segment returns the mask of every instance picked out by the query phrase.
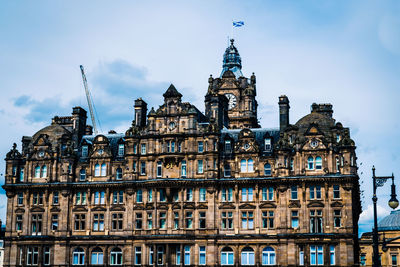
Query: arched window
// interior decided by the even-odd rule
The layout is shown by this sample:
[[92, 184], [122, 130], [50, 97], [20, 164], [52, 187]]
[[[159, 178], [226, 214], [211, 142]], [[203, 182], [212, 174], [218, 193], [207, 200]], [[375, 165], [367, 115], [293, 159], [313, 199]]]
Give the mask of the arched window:
[[248, 159], [248, 164], [247, 171], [250, 172], [254, 172], [253, 161], [252, 159]]
[[308, 156], [308, 168], [309, 170], [313, 170], [314, 168], [314, 159], [311, 155], [309, 158]]
[[116, 171], [116, 178], [117, 180], [121, 180], [122, 178], [122, 168], [117, 168]]
[[315, 163], [315, 168], [318, 170], [322, 169], [322, 158], [318, 156], [317, 158], [316, 156]]
[[265, 247], [262, 252], [262, 265], [275, 265], [275, 252], [273, 248], [271, 247]]
[[41, 175], [42, 179], [43, 177], [47, 177], [47, 166], [45, 165], [43, 165], [41, 169]]
[[181, 177], [186, 177], [186, 162], [184, 159], [181, 163]]
[[100, 165], [99, 164], [95, 164], [95, 169], [94, 176], [98, 177], [99, 175], [100, 177]]
[[254, 261], [255, 256], [254, 251], [253, 249], [249, 247], [246, 247], [242, 250], [241, 255], [241, 265], [254, 265], [255, 263], [255, 259]]
[[103, 263], [103, 257], [104, 259], [103, 251], [99, 248], [94, 248], [91, 255], [91, 264], [94, 265], [102, 265]]
[[264, 175], [266, 176], [270, 176], [271, 174], [271, 165], [268, 163], [267, 162], [264, 166]]
[[221, 250], [221, 265], [234, 265], [234, 254], [232, 248], [228, 247], [226, 247]]
[[119, 248], [115, 248], [111, 251], [110, 256], [110, 265], [122, 265], [123, 259], [123, 254], [121, 249]]
[[159, 161], [157, 163], [157, 174], [156, 172], [157, 176], [158, 177], [162, 177], [162, 163], [163, 162]]
[[73, 252], [73, 265], [84, 265], [85, 252], [84, 251], [82, 248], [76, 248]]
[[85, 181], [86, 179], [86, 170], [85, 169], [81, 169], [80, 172], [80, 181]]
[[339, 173], [340, 171], [340, 161], [338, 157], [336, 159], [336, 172]]
[[240, 166], [241, 172], [247, 172], [247, 163], [245, 159], [242, 159], [241, 161], [241, 165]]
[[41, 170], [40, 166], [36, 166], [35, 169], [35, 178], [40, 178], [40, 174]]
[[107, 166], [104, 162], [102, 165], [101, 163], [101, 176], [106, 176]]

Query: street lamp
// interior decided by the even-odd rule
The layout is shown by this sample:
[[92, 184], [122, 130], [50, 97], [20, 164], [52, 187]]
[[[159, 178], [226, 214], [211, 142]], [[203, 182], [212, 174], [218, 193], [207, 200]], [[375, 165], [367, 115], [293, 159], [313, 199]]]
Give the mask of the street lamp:
[[393, 172], [391, 176], [375, 176], [375, 168], [373, 165], [372, 171], [373, 177], [372, 175], [373, 181], [373, 199], [372, 197], [373, 203], [374, 218], [373, 239], [373, 267], [377, 267], [381, 266], [379, 258], [378, 240], [377, 209], [377, 200], [376, 191], [377, 187], [379, 187], [383, 186], [388, 179], [392, 179], [391, 192], [391, 198], [388, 203], [389, 206], [393, 209], [397, 208], [399, 205], [399, 203], [396, 197], [395, 186], [394, 181], [394, 177]]

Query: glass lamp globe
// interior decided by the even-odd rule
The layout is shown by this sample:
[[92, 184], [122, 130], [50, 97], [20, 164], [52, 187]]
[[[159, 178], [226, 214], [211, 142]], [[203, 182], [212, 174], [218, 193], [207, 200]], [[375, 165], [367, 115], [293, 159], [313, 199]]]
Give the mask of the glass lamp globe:
[[392, 209], [396, 209], [399, 205], [399, 203], [397, 199], [395, 198], [391, 198], [388, 203], [388, 204]]

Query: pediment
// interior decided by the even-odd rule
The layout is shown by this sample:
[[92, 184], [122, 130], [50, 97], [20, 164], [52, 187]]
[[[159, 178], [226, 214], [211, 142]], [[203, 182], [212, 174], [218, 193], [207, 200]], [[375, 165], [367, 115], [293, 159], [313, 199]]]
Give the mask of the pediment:
[[251, 204], [245, 203], [247, 204], [243, 204], [239, 206], [239, 209], [255, 209], [256, 207], [256, 206]]
[[166, 204], [162, 204], [158, 206], [157, 205], [157, 209], [159, 209], [168, 210], [168, 206]]
[[52, 212], [60, 212], [61, 210], [58, 206], [54, 206], [49, 210]]
[[75, 212], [86, 212], [89, 210], [84, 206], [77, 206], [73, 208], [72, 211]]
[[112, 211], [125, 211], [125, 207], [122, 205], [112, 205], [110, 209]]
[[326, 149], [326, 146], [323, 141], [319, 138], [310, 138], [304, 143], [303, 148], [305, 150], [311, 150], [322, 149]]
[[175, 203], [172, 205], [172, 209], [181, 209], [181, 205], [177, 203]]
[[319, 125], [315, 123], [311, 123], [305, 133], [305, 135], [323, 135], [323, 134], [320, 130], [318, 126]]
[[15, 213], [24, 213], [25, 211], [25, 209], [21, 208], [17, 208], [15, 211]]
[[301, 206], [300, 201], [298, 200], [290, 200], [290, 202], [288, 206], [290, 208], [300, 208]]
[[220, 208], [218, 209], [235, 209], [235, 206], [231, 203], [224, 203], [218, 207]]
[[338, 201], [333, 201], [335, 202], [331, 203], [331, 207], [343, 207], [343, 203], [342, 203]]
[[145, 209], [154, 209], [154, 207], [153, 203], [147, 203], [145, 207]]
[[92, 207], [91, 211], [107, 211], [107, 209], [106, 208], [101, 206], [98, 206], [93, 208]]
[[275, 208], [277, 207], [276, 204], [270, 202], [266, 202], [261, 204], [258, 206], [261, 208]]
[[202, 203], [200, 204], [195, 208], [198, 209], [208, 209], [208, 206], [206, 204]]
[[185, 209], [194, 209], [195, 207], [194, 203], [185, 203], [184, 206]]
[[324, 207], [324, 204], [320, 201], [312, 201], [306, 206], [309, 207]]
[[44, 208], [38, 207], [34, 207], [29, 210], [32, 212], [43, 212], [46, 210]]
[[143, 204], [137, 204], [133, 206], [133, 209], [138, 210], [143, 210], [145, 208]]

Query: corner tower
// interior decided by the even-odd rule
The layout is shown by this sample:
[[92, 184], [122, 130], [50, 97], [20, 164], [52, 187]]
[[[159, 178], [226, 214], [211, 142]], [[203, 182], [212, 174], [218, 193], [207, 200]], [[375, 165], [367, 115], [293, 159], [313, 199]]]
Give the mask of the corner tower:
[[[247, 128], [259, 128], [257, 117], [257, 102], [255, 98], [256, 96], [256, 78], [254, 72], [250, 79], [243, 76], [241, 69], [242, 69], [241, 58], [237, 49], [234, 45], [234, 40], [230, 39], [231, 44], [225, 51], [223, 58], [223, 68], [219, 78], [210, 78], [208, 91], [206, 97], [212, 94], [223, 95], [228, 99], [228, 115], [229, 121], [228, 128], [234, 129]], [[206, 102], [206, 111], [207, 109], [207, 100]]]

